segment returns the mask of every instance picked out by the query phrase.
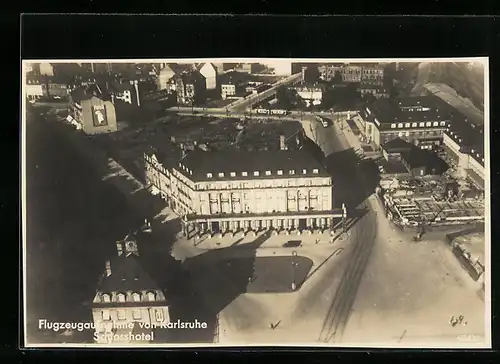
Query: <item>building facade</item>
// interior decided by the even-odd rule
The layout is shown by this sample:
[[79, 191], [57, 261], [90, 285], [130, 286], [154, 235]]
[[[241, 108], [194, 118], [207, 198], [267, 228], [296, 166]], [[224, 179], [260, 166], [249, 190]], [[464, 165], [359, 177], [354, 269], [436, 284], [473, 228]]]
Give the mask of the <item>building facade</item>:
[[170, 322], [169, 305], [163, 292], [144, 269], [139, 254], [137, 242], [134, 236], [128, 235], [124, 240], [117, 242], [117, 256], [106, 262], [105, 271], [100, 280], [92, 304], [92, 315], [95, 329], [94, 338], [97, 343], [106, 344], [118, 344], [145, 343], [154, 341], [155, 331], [164, 327]]
[[250, 152], [232, 151], [206, 152], [198, 149], [187, 154], [170, 168], [159, 161], [155, 154], [145, 155], [146, 179], [167, 201], [174, 211], [184, 218], [186, 234], [236, 233], [240, 231], [277, 230], [296, 230], [333, 228], [333, 219], [340, 216], [333, 208], [332, 178], [321, 164], [303, 150], [287, 150]]
[[37, 100], [45, 96], [46, 96], [46, 90], [45, 90], [43, 82], [42, 83], [39, 79], [33, 78], [31, 78], [26, 80], [25, 89], [26, 96], [28, 100]]
[[484, 143], [484, 131], [479, 127], [469, 123], [464, 120], [454, 120], [452, 124], [447, 129], [444, 134], [443, 141], [443, 149], [445, 150], [447, 161], [456, 168], [460, 176], [471, 181], [477, 187], [484, 190], [485, 186], [485, 166]]
[[175, 78], [175, 87], [177, 94], [177, 101], [179, 105], [188, 106], [192, 106], [199, 105], [203, 104], [206, 100], [206, 85], [205, 78], [197, 71], [184, 72], [186, 73], [178, 74]]
[[361, 83], [375, 85], [382, 86], [384, 82], [384, 68], [378, 65], [368, 65], [368, 64], [362, 66], [361, 77]]
[[411, 97], [403, 99], [392, 100], [384, 99], [379, 100], [361, 110], [358, 116], [361, 124], [365, 129], [361, 131], [369, 141], [373, 142], [378, 146], [382, 145], [395, 138], [400, 138], [421, 147], [426, 147], [432, 145], [441, 145], [443, 138], [443, 134], [450, 122], [451, 118], [450, 108], [443, 104], [434, 96], [426, 97]]
[[169, 82], [176, 74], [172, 66], [168, 64], [164, 64], [164, 66], [159, 72], [157, 79], [158, 90], [165, 90], [168, 88]]
[[85, 133], [89, 134], [108, 133], [118, 131], [115, 108], [112, 102], [103, 100], [93, 95], [87, 95], [83, 92], [73, 92], [70, 96], [70, 103], [68, 113], [69, 118], [76, 122]]

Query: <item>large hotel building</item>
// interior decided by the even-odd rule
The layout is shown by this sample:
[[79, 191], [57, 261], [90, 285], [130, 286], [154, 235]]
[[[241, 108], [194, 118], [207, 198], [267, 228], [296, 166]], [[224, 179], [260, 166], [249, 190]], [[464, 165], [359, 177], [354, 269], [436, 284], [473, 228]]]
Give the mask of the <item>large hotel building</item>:
[[154, 193], [161, 194], [175, 212], [183, 217], [185, 234], [224, 233], [233, 233], [241, 231], [276, 230], [305, 230], [333, 228], [333, 219], [342, 216], [333, 207], [332, 178], [320, 162], [304, 150], [243, 151], [237, 150], [207, 151], [196, 149], [184, 155], [181, 159], [167, 158], [153, 150], [145, 154], [146, 180], [152, 187]]

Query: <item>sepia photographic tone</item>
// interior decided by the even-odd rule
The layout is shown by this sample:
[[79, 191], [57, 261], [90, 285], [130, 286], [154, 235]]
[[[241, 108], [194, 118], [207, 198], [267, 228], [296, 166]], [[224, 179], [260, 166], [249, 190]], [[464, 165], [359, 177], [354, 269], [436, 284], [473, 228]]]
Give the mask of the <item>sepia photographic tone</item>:
[[157, 347], [248, 346], [490, 348], [489, 105], [488, 58], [457, 59], [226, 59], [84, 60], [23, 60], [22, 111], [24, 336], [26, 347]]

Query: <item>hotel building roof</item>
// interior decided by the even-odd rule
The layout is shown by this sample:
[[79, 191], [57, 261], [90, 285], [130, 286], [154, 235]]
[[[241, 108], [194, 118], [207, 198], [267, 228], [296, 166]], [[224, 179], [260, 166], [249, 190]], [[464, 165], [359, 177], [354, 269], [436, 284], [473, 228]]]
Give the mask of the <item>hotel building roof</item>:
[[215, 181], [264, 179], [314, 177], [330, 177], [330, 175], [322, 165], [315, 158], [305, 151], [301, 150], [255, 151], [248, 152], [244, 151], [227, 150], [214, 152], [207, 152], [197, 149], [187, 154], [181, 161], [180, 159], [177, 169], [191, 179], [195, 181]]

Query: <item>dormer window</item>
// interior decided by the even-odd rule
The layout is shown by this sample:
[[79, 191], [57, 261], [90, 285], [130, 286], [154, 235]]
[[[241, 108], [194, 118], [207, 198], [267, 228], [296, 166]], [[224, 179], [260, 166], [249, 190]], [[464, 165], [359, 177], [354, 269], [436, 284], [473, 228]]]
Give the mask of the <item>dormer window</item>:
[[224, 173], [223, 172], [219, 172], [221, 173], [218, 173], [218, 177], [224, 177]]
[[207, 173], [207, 178], [212, 178], [212, 173]]
[[319, 172], [319, 170], [317, 169], [313, 169], [313, 174], [318, 174]]
[[402, 128], [403, 127], [403, 123], [398, 123], [398, 128]]
[[436, 120], [434, 123], [433, 121], [433, 126], [438, 126], [439, 124]]
[[283, 170], [278, 170], [277, 173], [279, 175], [283, 175]]
[[141, 301], [141, 297], [139, 293], [133, 293], [132, 296], [132, 300], [135, 302], [139, 302]]
[[307, 170], [305, 169], [303, 169], [302, 172], [302, 174], [307, 174]]
[[432, 123], [430, 122], [426, 122], [426, 126], [428, 127], [432, 126]]
[[405, 123], [405, 127], [408, 128], [410, 127], [410, 123]]
[[125, 294], [121, 293], [118, 293], [117, 296], [117, 301], [120, 302], [125, 302]]
[[255, 176], [259, 176], [259, 171], [254, 171], [253, 174]]
[[231, 172], [230, 175], [232, 177], [236, 177], [236, 172]]
[[271, 170], [270, 172], [269, 170], [265, 172], [266, 177], [267, 176], [270, 176], [271, 174]]
[[295, 170], [291, 169], [293, 170], [289, 170], [289, 174], [292, 175], [296, 174], [295, 173]]
[[156, 294], [153, 292], [148, 292], [147, 297], [148, 297], [148, 301], [155, 301], [156, 299]]
[[111, 302], [111, 296], [108, 294], [103, 294], [102, 297], [102, 301], [107, 303]]
[[245, 177], [249, 176], [248, 175], [248, 172], [242, 172], [242, 176]]

